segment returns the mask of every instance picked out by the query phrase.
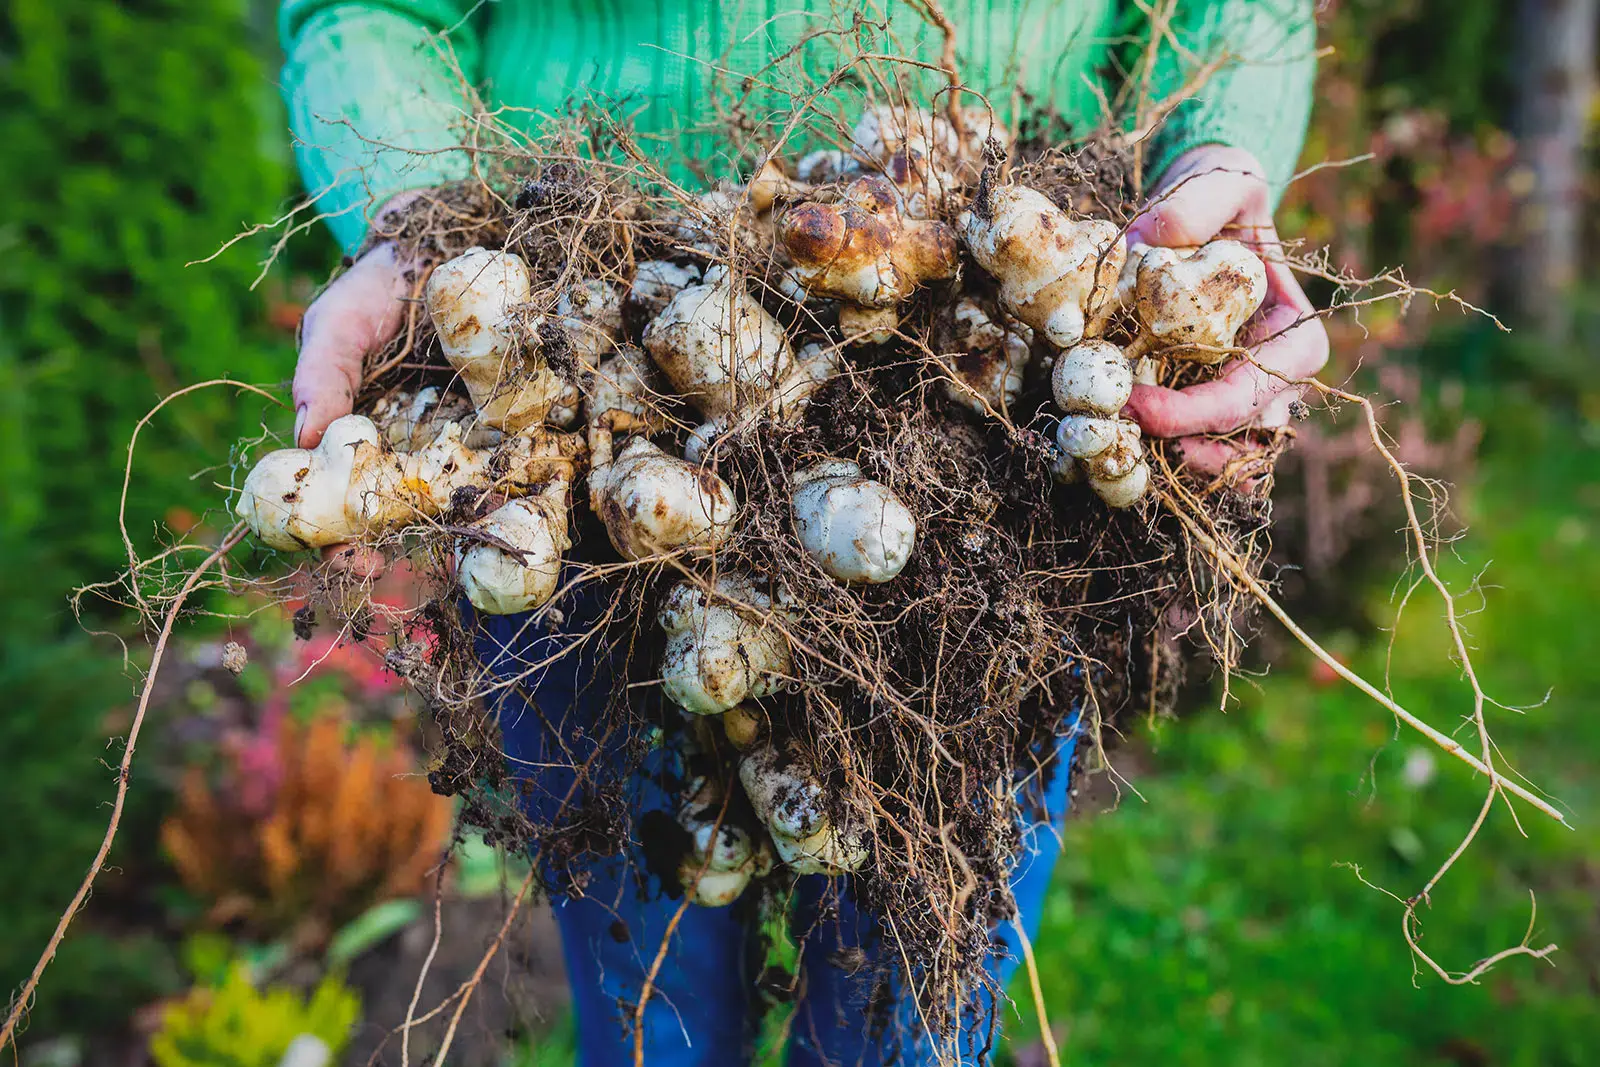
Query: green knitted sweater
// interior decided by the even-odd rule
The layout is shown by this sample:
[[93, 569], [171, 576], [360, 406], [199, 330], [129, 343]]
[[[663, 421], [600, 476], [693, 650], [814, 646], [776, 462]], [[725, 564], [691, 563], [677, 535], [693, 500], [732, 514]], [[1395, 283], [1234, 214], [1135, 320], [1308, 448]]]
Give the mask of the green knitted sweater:
[[[866, 50], [938, 62], [942, 37], [906, 0], [866, 0], [849, 7], [835, 0], [332, 0], [284, 0], [278, 24], [287, 59], [281, 78], [302, 175], [347, 251], [361, 244], [371, 208], [396, 192], [463, 175], [467, 164], [460, 145], [467, 113], [454, 63], [487, 101], [526, 128], [574, 103], [595, 103], [631, 117], [642, 138], [693, 130], [713, 119], [711, 81], [718, 71], [736, 92], [777, 57], [819, 80], [844, 56]], [[1312, 0], [1180, 0], [1148, 81], [1151, 100], [1169, 96], [1203, 63], [1220, 59], [1222, 66], [1168, 117], [1151, 143], [1146, 172], [1155, 176], [1185, 148], [1220, 142], [1253, 151], [1280, 192], [1297, 160], [1310, 106], [1315, 44]], [[1079, 130], [1093, 127], [1104, 112], [1108, 72], [1125, 68], [1149, 40], [1149, 23], [1125, 0], [948, 0], [944, 7], [957, 27], [960, 69], [967, 84], [988, 94], [1002, 121], [1014, 121], [1011, 105], [1024, 92], [1028, 106], [1051, 105]], [[796, 106], [779, 79], [756, 77], [742, 107], [748, 117], [782, 116]], [[696, 154], [725, 171], [740, 146], [705, 137]], [[844, 80], [841, 115], [868, 90], [864, 79]], [[935, 73], [895, 64], [893, 69], [931, 80]]]

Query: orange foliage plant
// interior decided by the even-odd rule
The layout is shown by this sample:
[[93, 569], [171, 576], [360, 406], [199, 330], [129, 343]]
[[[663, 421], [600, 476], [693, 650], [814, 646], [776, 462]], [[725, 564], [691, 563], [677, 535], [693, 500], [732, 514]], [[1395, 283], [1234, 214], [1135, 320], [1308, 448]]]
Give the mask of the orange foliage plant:
[[186, 774], [177, 809], [162, 826], [162, 842], [186, 888], [212, 902], [210, 917], [213, 922], [240, 921], [265, 934], [294, 930], [299, 938], [320, 943], [341, 925], [380, 901], [418, 893], [429, 871], [441, 860], [452, 817], [451, 801], [432, 792], [426, 780], [415, 773], [414, 757], [404, 745], [367, 733], [347, 744], [341, 719], [325, 715], [304, 726], [285, 716], [277, 728], [278, 781], [265, 811], [253, 814], [226, 786], [213, 785], [198, 767]]

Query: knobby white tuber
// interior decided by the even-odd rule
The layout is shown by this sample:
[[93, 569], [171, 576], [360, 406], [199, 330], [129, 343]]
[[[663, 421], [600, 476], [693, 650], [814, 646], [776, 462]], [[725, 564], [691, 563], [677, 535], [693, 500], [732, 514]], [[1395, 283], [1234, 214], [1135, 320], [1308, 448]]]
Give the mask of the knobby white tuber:
[[[659, 553], [683, 550], [710, 551], [731, 531], [736, 508], [731, 490], [714, 472], [670, 455], [642, 436], [662, 430], [666, 422], [653, 400], [659, 393], [654, 369], [638, 349], [625, 345], [591, 375], [588, 418], [590, 456], [589, 497], [592, 511], [603, 521], [612, 544], [623, 557], [638, 560]], [[616, 433], [637, 434], [615, 450], [612, 442]]]
[[1076, 459], [1087, 460], [1107, 450], [1116, 442], [1121, 420], [1111, 417], [1080, 415], [1069, 415], [1063, 417], [1057, 428], [1056, 443], [1064, 453]]
[[350, 415], [333, 421], [316, 450], [282, 449], [265, 455], [247, 477], [235, 511], [264, 543], [283, 550], [321, 547], [359, 539], [363, 534], [391, 529], [446, 510], [459, 489], [497, 490], [508, 496], [521, 496], [556, 478], [571, 479], [585, 452], [581, 438], [535, 426], [491, 449], [470, 449], [461, 442], [459, 423], [448, 423], [434, 441], [414, 452], [390, 452], [382, 447], [376, 426], [366, 416]]
[[1075, 222], [1041, 192], [1019, 185], [992, 186], [987, 176], [972, 206], [961, 218], [961, 229], [974, 259], [1000, 282], [999, 299], [1006, 310], [1041, 333], [1050, 344], [1064, 350], [1083, 338], [1092, 304], [1111, 297], [1123, 264], [1124, 250], [1118, 227], [1110, 221], [1091, 219]]
[[557, 478], [535, 495], [511, 500], [474, 523], [456, 551], [457, 575], [470, 602], [478, 609], [493, 616], [530, 611], [547, 603], [557, 588], [563, 553], [572, 546], [568, 530], [568, 481]]
[[357, 467], [371, 464], [373, 456], [380, 454], [378, 432], [371, 420], [363, 416], [352, 415], [333, 420], [316, 449], [284, 449], [273, 451], [259, 461], [246, 478], [235, 511], [259, 539], [271, 547], [282, 550], [322, 547], [356, 539], [364, 531], [359, 497], [352, 508], [350, 498], [357, 483]]
[[883, 177], [869, 175], [850, 182], [835, 201], [808, 200], [787, 208], [778, 220], [778, 237], [793, 263], [794, 274], [811, 294], [836, 298], [864, 307], [885, 308], [903, 301], [916, 287], [929, 281], [953, 277], [959, 264], [954, 232], [942, 222], [906, 217], [896, 188]]
[[1082, 457], [1091, 482], [1116, 480], [1127, 476], [1139, 462], [1142, 453], [1140, 426], [1131, 420], [1117, 419], [1110, 445], [1091, 456]]
[[1129, 472], [1121, 477], [1111, 479], [1095, 477], [1092, 473], [1088, 480], [1090, 485], [1106, 504], [1115, 508], [1128, 508], [1143, 497], [1148, 489], [1150, 472], [1147, 462], [1140, 458]]
[[647, 321], [658, 316], [677, 293], [702, 280], [702, 271], [696, 264], [682, 265], [662, 260], [652, 260], [639, 263], [627, 298], [641, 318]]
[[781, 325], [731, 277], [725, 267], [708, 270], [704, 283], [682, 289], [644, 330], [644, 346], [678, 392], [710, 417], [722, 414], [767, 397], [794, 369], [795, 357]]
[[1166, 248], [1152, 248], [1140, 258], [1135, 305], [1142, 331], [1126, 351], [1131, 359], [1151, 353], [1209, 364], [1227, 359], [1239, 328], [1254, 314], [1265, 298], [1267, 283], [1263, 260], [1238, 241], [1219, 238], [1188, 254]]
[[615, 287], [602, 279], [589, 279], [577, 283], [562, 292], [556, 303], [557, 322], [562, 326], [573, 354], [585, 365], [593, 367], [610, 354], [623, 334], [622, 299]]
[[1033, 332], [1031, 328], [964, 296], [954, 307], [950, 329], [950, 345], [954, 351], [939, 356], [950, 377], [943, 385], [946, 395], [981, 415], [993, 413], [1005, 416], [1017, 401], [1024, 387], [1024, 375], [1030, 361]]
[[554, 372], [536, 353], [526, 352], [516, 336], [512, 310], [529, 301], [531, 281], [527, 265], [520, 257], [508, 252], [474, 248], [434, 269], [425, 287], [424, 300], [444, 354], [465, 385], [484, 425], [512, 432], [543, 421], [554, 408], [572, 408], [573, 387]]
[[721, 787], [710, 777], [698, 782], [689, 799], [678, 812], [677, 820], [690, 836], [690, 847], [678, 865], [679, 881], [695, 903], [707, 907], [726, 906], [738, 898], [752, 879], [767, 874], [772, 866], [771, 850], [763, 837], [751, 833], [732, 818]]
[[662, 666], [662, 687], [666, 696], [685, 711], [700, 715], [724, 713], [745, 701], [774, 693], [793, 668], [788, 640], [775, 624], [761, 616], [774, 610], [771, 598], [755, 589], [748, 580], [724, 574], [711, 591], [691, 582], [680, 583], [667, 594], [658, 613], [658, 622], [667, 635]]
[[[1148, 485], [1149, 467], [1142, 457], [1141, 430], [1136, 422], [1120, 418], [1075, 414], [1064, 416], [1058, 427], [1056, 444], [1062, 453], [1078, 461], [1087, 475], [1090, 486], [1109, 506], [1121, 508], [1130, 506], [1142, 497]], [[1063, 482], [1077, 480], [1059, 469], [1052, 471]]]
[[589, 476], [592, 507], [604, 524], [612, 544], [626, 559], [643, 559], [656, 554], [677, 551], [710, 552], [730, 534], [737, 511], [731, 488], [711, 470], [669, 455], [644, 437], [631, 437], [607, 462], [596, 461]]
[[857, 463], [840, 460], [823, 461], [795, 473], [791, 512], [799, 545], [831, 576], [845, 582], [883, 583], [898, 575], [909, 559], [915, 543], [916, 519], [889, 486], [863, 476]]
[[855, 811], [828, 812], [826, 788], [812, 769], [768, 743], [754, 748], [741, 759], [739, 777], [757, 814], [767, 826], [780, 860], [797, 874], [838, 874], [860, 870], [870, 857], [870, 819]]
[[1121, 349], [1106, 341], [1092, 340], [1076, 345], [1058, 358], [1052, 370], [1052, 390], [1057, 406], [1067, 413], [1109, 416], [1117, 414], [1129, 400], [1133, 384], [1133, 367]]

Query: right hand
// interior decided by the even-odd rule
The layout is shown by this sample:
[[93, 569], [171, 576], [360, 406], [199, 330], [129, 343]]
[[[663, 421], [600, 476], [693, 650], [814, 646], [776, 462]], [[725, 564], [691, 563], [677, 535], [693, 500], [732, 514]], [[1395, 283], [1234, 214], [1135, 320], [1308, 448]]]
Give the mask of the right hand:
[[[407, 280], [408, 265], [401, 261], [393, 244], [385, 241], [369, 251], [316, 298], [305, 313], [300, 332], [300, 350], [291, 390], [296, 412], [295, 437], [299, 448], [315, 448], [334, 419], [350, 414], [361, 384], [365, 359], [382, 348], [397, 334], [405, 319], [405, 302], [414, 283]], [[383, 556], [376, 551], [346, 544], [323, 548], [323, 557], [356, 577], [376, 578], [383, 570]]]

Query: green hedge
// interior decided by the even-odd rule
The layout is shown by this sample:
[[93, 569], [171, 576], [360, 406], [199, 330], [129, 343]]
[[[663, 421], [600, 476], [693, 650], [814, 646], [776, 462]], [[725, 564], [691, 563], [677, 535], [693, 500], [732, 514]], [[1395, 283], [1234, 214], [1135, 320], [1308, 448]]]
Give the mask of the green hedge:
[[[264, 327], [263, 298], [249, 289], [264, 248], [259, 242], [235, 249], [212, 264], [189, 267], [247, 224], [273, 216], [291, 191], [286, 139], [271, 76], [245, 3], [229, 0], [12, 0], [0, 18], [0, 343], [0, 676], [0, 794], [8, 815], [0, 843], [0, 984], [8, 993], [25, 975], [99, 840], [115, 778], [99, 761], [115, 762], [121, 752], [104, 738], [106, 715], [133, 691], [115, 650], [90, 643], [73, 621], [65, 600], [73, 586], [113, 576], [124, 558], [115, 520], [127, 441], [136, 422], [160, 397], [178, 386], [222, 374], [270, 384], [288, 377], [293, 345]], [[218, 391], [177, 402], [144, 437], [129, 505], [130, 528], [143, 547], [154, 543], [156, 524], [173, 504], [201, 514], [219, 504], [226, 471], [190, 476], [227, 456], [230, 442], [261, 419], [261, 404]], [[92, 907], [46, 982], [31, 1030], [36, 1037], [68, 1024], [81, 1028], [124, 1017], [130, 1002], [158, 991], [163, 972], [138, 945], [98, 937]]]

